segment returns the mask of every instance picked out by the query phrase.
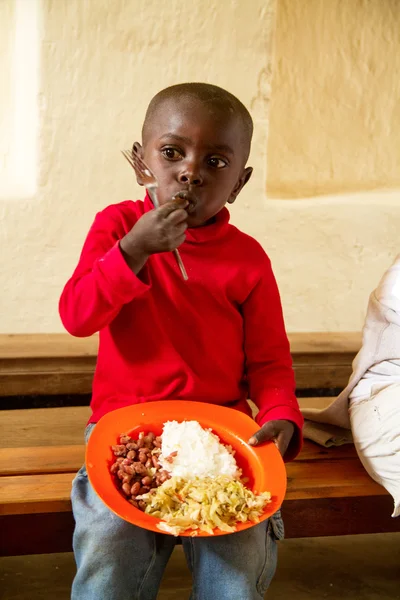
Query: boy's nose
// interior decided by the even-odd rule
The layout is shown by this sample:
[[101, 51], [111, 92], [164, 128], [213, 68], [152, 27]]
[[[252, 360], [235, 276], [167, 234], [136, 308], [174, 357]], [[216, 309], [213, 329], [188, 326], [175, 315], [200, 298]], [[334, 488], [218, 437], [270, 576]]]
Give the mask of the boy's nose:
[[178, 178], [179, 182], [185, 184], [193, 186], [198, 186], [203, 183], [203, 179], [198, 169], [187, 167], [179, 173]]

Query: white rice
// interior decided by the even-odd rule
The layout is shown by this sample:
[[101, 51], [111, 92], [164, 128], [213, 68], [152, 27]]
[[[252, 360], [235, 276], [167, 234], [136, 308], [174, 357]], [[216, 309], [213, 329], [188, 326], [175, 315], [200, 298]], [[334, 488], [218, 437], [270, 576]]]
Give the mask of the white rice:
[[[175, 421], [167, 421], [163, 427], [161, 453], [159, 460], [163, 468], [168, 471], [171, 475], [188, 479], [195, 477], [215, 477], [225, 475], [234, 478], [240, 477], [240, 472], [238, 468], [231, 448], [222, 444], [217, 436], [207, 429], [203, 429], [197, 421], [184, 421], [179, 423]], [[173, 452], [178, 452], [170, 461], [166, 460]]]

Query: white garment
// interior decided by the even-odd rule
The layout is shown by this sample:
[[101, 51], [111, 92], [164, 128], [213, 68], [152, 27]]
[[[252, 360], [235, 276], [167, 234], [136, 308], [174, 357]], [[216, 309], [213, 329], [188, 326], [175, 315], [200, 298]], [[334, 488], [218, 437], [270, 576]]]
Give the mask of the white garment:
[[347, 386], [334, 402], [325, 409], [302, 409], [303, 415], [311, 421], [351, 429], [354, 443], [360, 460], [371, 477], [386, 489], [394, 498], [394, 511], [392, 516], [400, 516], [400, 253], [391, 268], [385, 273], [378, 286], [370, 296], [366, 318], [363, 330], [363, 341], [361, 349], [353, 361], [353, 370]]
[[395, 360], [391, 361], [384, 361], [375, 365], [368, 370], [350, 394], [349, 397], [350, 402], [353, 400], [361, 400], [370, 398], [373, 395], [396, 383], [400, 384], [400, 360]]
[[400, 383], [390, 385], [390, 386], [364, 400], [351, 400], [349, 411], [354, 443], [359, 457], [364, 467], [371, 477], [386, 489], [392, 496], [394, 500], [394, 509], [392, 517], [400, 516]]
[[[371, 366], [349, 395], [349, 399], [358, 399], [367, 398], [390, 385], [396, 383], [400, 383], [400, 359], [398, 355], [392, 360], [386, 360]], [[400, 310], [400, 254], [394, 263], [388, 271], [384, 275], [374, 293], [378, 301], [382, 304], [390, 308], [399, 314]]]
[[[376, 383], [380, 383], [380, 375], [376, 378], [373, 370], [375, 366], [380, 365], [384, 368], [388, 379], [388, 385], [397, 380], [400, 361], [400, 253], [392, 265], [382, 278], [377, 288], [371, 293], [364, 326], [362, 347], [352, 363], [353, 370], [347, 386], [329, 406], [322, 410], [314, 408], [301, 409], [304, 417], [312, 421], [329, 424], [350, 429], [351, 427], [348, 410], [349, 396], [363, 378], [375, 378]], [[369, 383], [362, 385], [367, 387]], [[364, 394], [361, 389], [360, 395]], [[392, 375], [395, 379], [391, 379]]]

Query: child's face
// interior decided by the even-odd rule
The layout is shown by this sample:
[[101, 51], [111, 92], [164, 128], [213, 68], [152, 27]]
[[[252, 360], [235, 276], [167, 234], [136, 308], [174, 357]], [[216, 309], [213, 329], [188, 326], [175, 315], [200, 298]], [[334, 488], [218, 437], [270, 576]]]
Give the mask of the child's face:
[[247, 153], [245, 136], [240, 118], [225, 111], [208, 106], [193, 98], [182, 98], [175, 100], [165, 100], [156, 111], [147, 127], [143, 148], [136, 142], [133, 149], [138, 152], [154, 173], [159, 183], [158, 200], [162, 205], [179, 193], [189, 200], [188, 214], [188, 227], [197, 227], [205, 224], [217, 214], [227, 202], [232, 203], [251, 175], [252, 169], [244, 167]]

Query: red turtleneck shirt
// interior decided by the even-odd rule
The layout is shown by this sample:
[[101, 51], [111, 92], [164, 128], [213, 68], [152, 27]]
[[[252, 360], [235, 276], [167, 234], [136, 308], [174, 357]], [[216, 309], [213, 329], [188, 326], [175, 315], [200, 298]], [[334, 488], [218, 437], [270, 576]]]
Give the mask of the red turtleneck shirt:
[[[144, 213], [152, 209], [151, 200], [146, 196], [145, 201], [127, 201], [111, 206], [98, 213], [86, 239], [77, 268], [63, 290], [59, 306], [62, 323], [71, 335], [82, 337], [100, 332], [100, 343], [93, 385], [91, 422], [96, 422], [107, 412], [130, 404], [167, 399], [180, 399], [200, 401], [233, 407], [251, 414], [245, 398], [250, 397], [260, 409], [256, 419], [259, 425], [274, 419], [289, 419], [301, 430], [302, 418], [295, 395], [295, 385], [288, 340], [285, 331], [279, 294], [269, 259], [258, 242], [229, 224], [229, 212], [225, 207], [217, 216], [213, 224], [187, 231], [186, 241], [179, 249], [189, 277], [188, 282], [184, 281], [172, 253], [152, 254], [138, 277], [128, 267], [120, 251], [119, 242]], [[291, 446], [289, 460], [299, 451], [301, 435], [296, 435], [297, 443]]]

